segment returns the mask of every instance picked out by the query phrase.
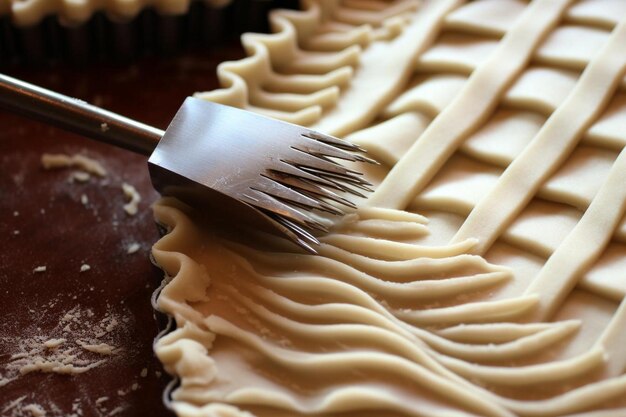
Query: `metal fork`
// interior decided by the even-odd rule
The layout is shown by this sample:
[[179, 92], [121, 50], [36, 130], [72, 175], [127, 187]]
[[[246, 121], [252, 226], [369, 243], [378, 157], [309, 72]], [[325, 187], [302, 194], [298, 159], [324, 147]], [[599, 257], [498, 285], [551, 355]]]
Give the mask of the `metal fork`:
[[240, 225], [286, 237], [308, 251], [315, 253], [315, 245], [319, 244], [314, 231], [327, 232], [325, 226], [308, 212], [317, 211], [338, 215], [343, 214], [342, 207], [355, 208], [354, 204], [346, 197], [350, 194], [363, 197], [362, 191], [371, 191], [370, 184], [361, 174], [342, 165], [337, 160], [377, 163], [371, 159], [357, 153], [365, 151], [354, 144], [299, 126], [279, 121], [246, 111], [193, 98], [187, 98], [165, 132], [155, 128], [73, 98], [0, 74], [0, 107], [49, 123], [97, 140], [149, 156], [148, 165], [153, 185], [163, 196], [174, 196], [211, 215], [212, 221], [225, 222], [229, 225]]

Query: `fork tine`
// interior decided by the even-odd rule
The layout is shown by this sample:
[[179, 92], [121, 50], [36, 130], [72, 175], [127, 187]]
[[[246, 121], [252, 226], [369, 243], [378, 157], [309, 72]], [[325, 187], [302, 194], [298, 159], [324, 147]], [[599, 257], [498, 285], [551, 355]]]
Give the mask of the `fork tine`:
[[322, 232], [327, 233], [328, 229], [322, 224], [308, 215], [300, 211], [295, 209], [291, 206], [272, 196], [261, 191], [250, 189], [248, 194], [243, 194], [249, 204], [273, 213], [302, 226], [321, 231]]
[[328, 144], [322, 141], [314, 139], [304, 134], [301, 136], [307, 139], [301, 143], [291, 146], [293, 148], [317, 157], [320, 157], [324, 156], [337, 158], [349, 161], [363, 162], [375, 164], [379, 164], [375, 160], [353, 152], [349, 152], [340, 147]]
[[279, 223], [290, 230], [295, 234], [307, 241], [314, 244], [320, 244], [319, 240], [307, 231], [295, 223], [288, 220], [279, 216], [271, 216]]
[[361, 172], [347, 167], [325, 155], [307, 152], [307, 151], [294, 146], [290, 148], [304, 155], [298, 155], [299, 157], [298, 161], [306, 161], [306, 165], [310, 166], [317, 165], [333, 167], [334, 169], [341, 168], [341, 171], [355, 175], [363, 175]]
[[356, 208], [356, 205], [349, 200], [342, 197], [337, 194], [310, 181], [305, 179], [295, 177], [276, 171], [271, 171], [270, 174], [271, 178], [285, 185], [297, 188], [301, 192], [330, 200], [342, 205], [352, 208]]
[[318, 183], [334, 188], [334, 184], [332, 182], [325, 180], [321, 178], [317, 175], [307, 172], [303, 170], [299, 167], [295, 166], [284, 160], [280, 160], [280, 165], [267, 171], [277, 172], [283, 175], [288, 175], [293, 177]]
[[[364, 157], [356, 154], [354, 159], [341, 158], [334, 156], [330, 156], [321, 154], [313, 153], [308, 154], [323, 160], [337, 165], [341, 165], [342, 164], [332, 158], [342, 159], [353, 162], [363, 162], [375, 164], [380, 164], [372, 159]], [[362, 172], [354, 170], [347, 168], [349, 172], [351, 172], [362, 177], [363, 173]], [[293, 149], [302, 151], [294, 147]]]
[[299, 237], [298, 244], [308, 251], [316, 252], [309, 244], [319, 244], [319, 242], [308, 230], [314, 229], [327, 232], [326, 226], [299, 211], [295, 208], [310, 210], [315, 209], [338, 215], [345, 213], [322, 199], [326, 199], [352, 208], [357, 207], [352, 202], [327, 189], [327, 187], [364, 198], [366, 196], [354, 188], [369, 191], [372, 184], [363, 178], [360, 172], [348, 168], [331, 158], [357, 162], [379, 164], [372, 159], [351, 152], [365, 151], [357, 145], [317, 132], [309, 131], [302, 134], [301, 139], [296, 141], [290, 148], [295, 152], [288, 156], [281, 156], [281, 167], [268, 169], [262, 176], [269, 182], [262, 182], [259, 187], [252, 187], [251, 191], [255, 192], [256, 198], [252, 197], [256, 202], [252, 204], [260, 208], [280, 225]]
[[[294, 176], [296, 178], [303, 178], [316, 184], [318, 184], [337, 190], [347, 192], [361, 197], [365, 197], [363, 195], [350, 189], [343, 185], [341, 181], [345, 181], [345, 177], [337, 176], [331, 179], [331, 177], [328, 173], [321, 171], [316, 171], [310, 168], [306, 169], [303, 167], [291, 166], [287, 161], [280, 161], [284, 163], [283, 168], [279, 172], [285, 174]], [[364, 190], [369, 191], [369, 188]]]
[[[339, 173], [350, 174], [357, 176], [363, 175], [361, 172], [351, 169], [324, 155], [312, 153], [295, 146], [291, 148], [301, 154], [297, 160], [301, 165], [306, 166], [327, 167], [331, 170], [336, 171]], [[295, 159], [291, 162], [296, 163]]]
[[[311, 254], [317, 254], [316, 249], [311, 245], [318, 245], [320, 244], [319, 240], [303, 228], [295, 223], [288, 220], [275, 212], [267, 210], [264, 208], [256, 206], [256, 209], [261, 213], [265, 215], [276, 223], [280, 230], [293, 242]], [[254, 199], [253, 197], [247, 196], [246, 197]]]
[[310, 240], [311, 235], [308, 233], [303, 233], [304, 229], [292, 223], [273, 213], [260, 208], [259, 210], [277, 223], [282, 231], [286, 234], [288, 238], [312, 254], [317, 254], [317, 251], [308, 243], [319, 244], [319, 240], [314, 237]]
[[333, 183], [335, 188], [344, 192], [360, 197], [365, 198], [365, 195], [354, 189], [340, 182], [327, 177], [325, 177], [325, 179]]
[[[312, 140], [308, 140], [305, 142], [296, 142], [290, 147], [294, 152], [287, 158], [292, 160], [289, 162], [304, 166], [310, 166], [321, 169], [324, 169], [338, 173], [345, 174], [350, 173], [359, 176], [364, 175], [360, 172], [349, 168], [332, 159], [333, 153], [338, 154], [337, 158], [352, 161], [356, 160], [353, 155], [338, 148], [326, 145], [321, 142], [316, 142]], [[325, 152], [324, 146], [334, 150]], [[318, 144], [322, 147], [317, 148]], [[328, 153], [332, 155], [324, 155]]]
[[373, 185], [365, 179], [348, 174], [341, 174], [340, 172], [328, 171], [322, 168], [314, 167], [304, 167], [303, 165], [302, 169], [314, 175], [322, 177], [326, 179], [332, 179], [335, 181], [342, 181], [366, 190], [369, 191], [366, 187]]
[[372, 185], [357, 175], [356, 175], [350, 170], [339, 164], [308, 155], [298, 151], [296, 152], [301, 153], [300, 158], [294, 158], [286, 160], [285, 161], [296, 167], [306, 171], [310, 173], [318, 175], [322, 173], [334, 175], [338, 179], [340, 178], [346, 181], [368, 185]]
[[337, 138], [333, 136], [324, 134], [316, 131], [309, 130], [301, 134], [307, 137], [336, 147], [342, 149], [354, 152], [359, 152], [366, 153], [366, 150], [359, 146], [353, 143]]
[[260, 181], [251, 188], [255, 190], [263, 192], [284, 201], [309, 210], [315, 209], [332, 213], [338, 215], [343, 213], [319, 199], [302, 193], [279, 182], [267, 176], [262, 175], [267, 181]]

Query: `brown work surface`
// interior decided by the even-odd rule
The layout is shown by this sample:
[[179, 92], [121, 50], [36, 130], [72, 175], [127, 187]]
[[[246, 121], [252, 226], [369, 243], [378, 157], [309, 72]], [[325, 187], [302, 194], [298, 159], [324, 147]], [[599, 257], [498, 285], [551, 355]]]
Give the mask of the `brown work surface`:
[[[97, 143], [51, 127], [3, 112], [0, 116], [0, 292], [0, 416], [30, 415], [29, 404], [36, 404], [46, 411], [46, 416], [66, 415], [99, 416], [170, 416], [160, 398], [169, 379], [153, 354], [152, 343], [159, 330], [150, 302], [151, 294], [161, 281], [162, 273], [149, 262], [150, 246], [159, 238], [149, 206], [157, 197], [150, 184], [145, 157]], [[191, 53], [166, 60], [144, 59], [129, 66], [98, 66], [79, 68], [61, 66], [42, 69], [9, 69], [9, 74], [76, 97], [162, 128], [166, 127], [185, 97], [196, 91], [216, 88], [215, 66], [221, 61], [239, 58], [242, 53], [237, 46], [215, 49], [211, 54]], [[108, 176], [101, 178], [93, 176], [86, 183], [68, 181], [73, 169], [43, 170], [40, 159], [43, 153], [82, 154], [100, 161], [108, 171]], [[67, 361], [59, 368], [96, 366], [80, 374], [73, 375], [36, 371], [23, 373], [38, 356]], [[122, 210], [126, 200], [121, 188], [123, 181], [135, 186], [142, 198], [137, 215], [129, 216]], [[88, 351], [89, 345], [105, 343], [116, 348], [112, 355]], [[61, 345], [52, 349], [42, 347], [42, 343], [54, 339], [66, 339]], [[135, 254], [127, 254], [128, 245], [136, 242], [141, 246]], [[45, 266], [45, 272], [33, 272], [39, 266]], [[81, 272], [84, 263], [92, 269]]]

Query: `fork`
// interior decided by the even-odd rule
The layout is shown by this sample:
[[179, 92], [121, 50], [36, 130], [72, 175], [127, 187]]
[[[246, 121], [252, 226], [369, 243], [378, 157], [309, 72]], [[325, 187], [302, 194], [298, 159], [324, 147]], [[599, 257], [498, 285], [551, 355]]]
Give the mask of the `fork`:
[[315, 246], [320, 243], [315, 234], [327, 232], [327, 228], [311, 212], [317, 211], [337, 215], [355, 207], [349, 196], [365, 197], [364, 192], [371, 191], [371, 185], [360, 173], [341, 164], [338, 160], [372, 163], [377, 162], [357, 152], [366, 152], [356, 145], [340, 139], [296, 125], [265, 117], [251, 112], [190, 97], [185, 100], [167, 129], [163, 131], [79, 100], [0, 74], [0, 106], [8, 110], [55, 125], [91, 138], [148, 156], [148, 167], [154, 188], [164, 196], [172, 196], [192, 205], [201, 212], [209, 213], [214, 221], [232, 226], [243, 226], [287, 238], [309, 252], [316, 253]]

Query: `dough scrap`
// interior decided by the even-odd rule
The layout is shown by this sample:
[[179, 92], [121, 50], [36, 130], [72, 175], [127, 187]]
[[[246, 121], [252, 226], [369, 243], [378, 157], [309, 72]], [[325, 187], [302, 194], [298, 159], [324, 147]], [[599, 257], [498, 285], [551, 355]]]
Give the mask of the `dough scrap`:
[[137, 214], [138, 210], [138, 205], [141, 200], [141, 196], [134, 186], [127, 183], [122, 183], [122, 189], [124, 194], [129, 200], [123, 207], [124, 210], [128, 215], [133, 216]]
[[106, 169], [102, 166], [100, 162], [94, 159], [78, 154], [73, 155], [59, 154], [43, 154], [41, 158], [42, 166], [46, 169], [53, 169], [73, 167], [78, 167], [83, 171], [90, 174], [96, 175], [100, 177], [105, 177], [107, 173]]

